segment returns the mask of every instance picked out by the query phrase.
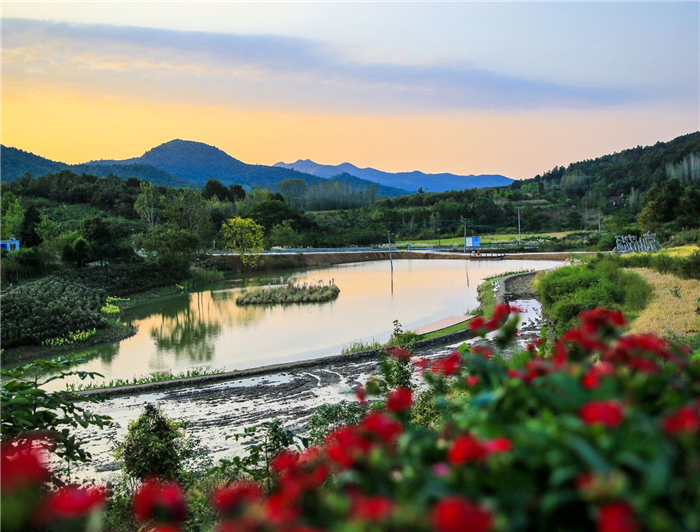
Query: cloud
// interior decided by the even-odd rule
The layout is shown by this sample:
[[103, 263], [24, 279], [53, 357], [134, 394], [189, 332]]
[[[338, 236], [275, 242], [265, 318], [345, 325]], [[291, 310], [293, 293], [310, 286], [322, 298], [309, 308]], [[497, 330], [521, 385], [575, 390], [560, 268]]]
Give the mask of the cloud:
[[305, 39], [272, 35], [248, 35], [198, 32], [106, 25], [83, 25], [24, 19], [4, 19], [3, 24], [3, 64], [5, 88], [25, 87], [40, 90], [58, 89], [96, 93], [108, 96], [147, 97], [176, 102], [255, 105], [264, 107], [351, 112], [401, 111], [426, 112], [438, 110], [521, 110], [566, 108], [583, 109], [624, 105], [655, 97], [647, 89], [595, 86], [573, 86], [508, 75], [467, 63], [432, 64], [381, 63], [359, 60], [355, 55], [326, 43]]

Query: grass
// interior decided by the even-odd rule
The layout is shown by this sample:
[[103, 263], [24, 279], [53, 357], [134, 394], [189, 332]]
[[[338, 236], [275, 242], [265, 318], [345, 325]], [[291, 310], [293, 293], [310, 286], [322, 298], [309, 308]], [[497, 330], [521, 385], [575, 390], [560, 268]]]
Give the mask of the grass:
[[[425, 246], [441, 244], [447, 246], [463, 245], [464, 241], [463, 237], [420, 240], [407, 240], [395, 242], [397, 246], [404, 246], [407, 244], [414, 246]], [[507, 243], [511, 243], [518, 240], [518, 233], [514, 234], [502, 234], [480, 235], [482, 244]], [[530, 240], [542, 237], [553, 238], [561, 238], [570, 234], [570, 231], [557, 232], [522, 234], [523, 241]]]
[[425, 334], [420, 336], [419, 341], [432, 339], [437, 338], [451, 334], [469, 329], [469, 321], [465, 321], [430, 333]]
[[134, 377], [130, 379], [114, 379], [104, 383], [72, 384], [67, 384], [67, 389], [71, 391], [78, 391], [102, 389], [144, 384], [196, 377], [220, 374], [225, 371], [222, 369], [214, 369], [207, 367], [202, 368], [195, 368], [182, 372], [174, 374], [169, 371], [152, 373], [146, 376], [138, 377]]
[[700, 246], [694, 245], [687, 245], [685, 246], [681, 246], [670, 248], [666, 248], [660, 251], [660, 254], [668, 255], [674, 257], [680, 257], [684, 258], [688, 257], [697, 252], [700, 251]]
[[343, 347], [341, 353], [343, 355], [353, 354], [358, 353], [378, 350], [383, 348], [386, 346], [380, 342], [373, 339], [374, 340], [366, 342], [360, 341], [352, 342], [351, 344]]
[[700, 302], [700, 281], [691, 279], [685, 280], [668, 274], [664, 274], [645, 268], [636, 268], [631, 270], [642, 277], [653, 286], [654, 292], [648, 304], [639, 314], [630, 329], [630, 333], [654, 333], [661, 336], [670, 337], [685, 337], [700, 332], [700, 317], [697, 313]]

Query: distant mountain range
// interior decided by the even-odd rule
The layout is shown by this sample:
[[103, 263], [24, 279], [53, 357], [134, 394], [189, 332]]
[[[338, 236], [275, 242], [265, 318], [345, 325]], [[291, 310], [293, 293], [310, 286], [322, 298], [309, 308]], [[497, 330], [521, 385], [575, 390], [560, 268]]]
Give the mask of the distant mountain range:
[[369, 168], [361, 169], [347, 163], [334, 167], [316, 164], [308, 160], [286, 165], [282, 162], [272, 166], [246, 164], [215, 147], [204, 143], [177, 139], [161, 144], [138, 157], [122, 160], [97, 160], [75, 165], [50, 160], [16, 148], [1, 146], [1, 179], [8, 182], [21, 177], [28, 172], [36, 177], [64, 170], [106, 176], [111, 174], [121, 178], [134, 177], [152, 182], [157, 185], [179, 187], [191, 185], [200, 187], [210, 178], [217, 179], [226, 185], [240, 184], [248, 188], [261, 186], [273, 189], [278, 182], [290, 178], [302, 179], [309, 184], [330, 179], [346, 182], [356, 186], [376, 186], [378, 195], [393, 197], [415, 192], [420, 187], [427, 191], [436, 191], [509, 185], [513, 181], [503, 176], [459, 176], [451, 174], [427, 174], [416, 172], [392, 174]]
[[449, 190], [461, 190], [467, 188], [476, 188], [508, 186], [513, 180], [502, 175], [457, 175], [449, 173], [427, 174], [419, 171], [392, 173], [382, 171], [372, 168], [360, 168], [350, 163], [343, 163], [335, 166], [319, 164], [309, 159], [300, 159], [293, 163], [278, 162], [273, 166], [278, 167], [292, 169], [320, 177], [328, 178], [343, 173], [384, 185], [415, 192], [421, 186], [425, 191], [442, 192]]

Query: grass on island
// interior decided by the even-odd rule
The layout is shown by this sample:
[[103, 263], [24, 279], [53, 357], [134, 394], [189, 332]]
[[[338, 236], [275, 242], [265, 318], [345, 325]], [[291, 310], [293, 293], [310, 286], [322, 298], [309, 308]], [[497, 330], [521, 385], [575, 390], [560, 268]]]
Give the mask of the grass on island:
[[286, 284], [279, 286], [272, 286], [260, 287], [250, 290], [245, 290], [236, 300], [237, 305], [300, 303], [329, 301], [337, 298], [340, 292], [338, 286], [331, 280], [327, 284], [323, 281], [319, 281], [311, 284], [306, 283], [300, 284], [290, 280]]

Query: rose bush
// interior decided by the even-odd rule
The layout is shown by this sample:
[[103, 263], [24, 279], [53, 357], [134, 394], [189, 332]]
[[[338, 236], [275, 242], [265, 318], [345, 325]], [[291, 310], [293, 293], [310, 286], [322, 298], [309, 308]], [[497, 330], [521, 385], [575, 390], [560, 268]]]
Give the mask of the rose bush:
[[[688, 357], [688, 351], [651, 335], [623, 335], [624, 319], [619, 312], [597, 309], [580, 314], [580, 326], [567, 332], [546, 352], [545, 341], [536, 341], [506, 357], [481, 346], [464, 346], [442, 359], [413, 361], [420, 369], [437, 413], [429, 424], [413, 422], [414, 395], [409, 386], [390, 385], [394, 365], [407, 363], [407, 351], [394, 349], [382, 367], [384, 378], [373, 379], [357, 394], [362, 400], [374, 400], [359, 423], [343, 426], [327, 435], [323, 444], [300, 451], [284, 450], [271, 462], [272, 482], [269, 487], [241, 477], [214, 491], [210, 498], [220, 517], [217, 532], [410, 531], [584, 531], [615, 532], [700, 530], [700, 365]], [[182, 495], [173, 484], [142, 487], [136, 501], [155, 486], [167, 490], [139, 514], [155, 530], [179, 530], [185, 517]], [[483, 336], [494, 331], [498, 344], [505, 345], [517, 335], [517, 307], [500, 306], [492, 318], [474, 323], [474, 334]], [[26, 498], [36, 494], [11, 476], [7, 496], [24, 489]], [[30, 486], [45, 481], [44, 474], [32, 465]], [[3, 456], [3, 509], [5, 505], [7, 466]]]

